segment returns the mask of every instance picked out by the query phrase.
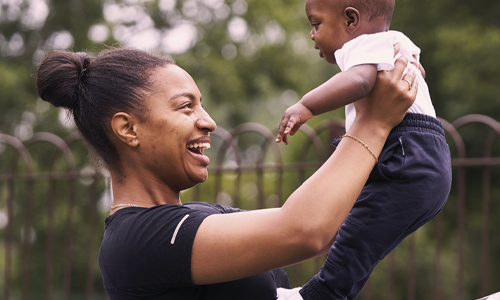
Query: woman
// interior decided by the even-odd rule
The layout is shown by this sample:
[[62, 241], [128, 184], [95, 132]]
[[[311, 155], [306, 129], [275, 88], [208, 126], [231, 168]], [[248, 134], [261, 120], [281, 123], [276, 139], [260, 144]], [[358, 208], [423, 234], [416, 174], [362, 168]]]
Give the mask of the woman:
[[[407, 62], [403, 59], [397, 61], [395, 70], [379, 74], [376, 85], [367, 100], [357, 102], [357, 118], [348, 132], [364, 143], [351, 139], [345, 140], [319, 170], [291, 195], [281, 208], [245, 212], [210, 204], [182, 205], [179, 192], [206, 180], [209, 160], [202, 152], [210, 146], [210, 134], [217, 126], [203, 108], [200, 92], [190, 75], [169, 60], [136, 50], [117, 49], [105, 52], [95, 59], [83, 53], [53, 52], [41, 64], [38, 71], [37, 85], [40, 97], [56, 106], [70, 109], [81, 134], [111, 172], [114, 199], [110, 215], [105, 222], [105, 233], [99, 254], [99, 263], [106, 291], [111, 299], [276, 299], [276, 286], [287, 286], [280, 273], [270, 270], [302, 261], [327, 252], [337, 231], [353, 205], [376, 161], [373, 156], [378, 156], [391, 129], [400, 122], [415, 98], [416, 88], [408, 90], [408, 82], [399, 79]], [[416, 74], [408, 73], [403, 79], [413, 82]]]

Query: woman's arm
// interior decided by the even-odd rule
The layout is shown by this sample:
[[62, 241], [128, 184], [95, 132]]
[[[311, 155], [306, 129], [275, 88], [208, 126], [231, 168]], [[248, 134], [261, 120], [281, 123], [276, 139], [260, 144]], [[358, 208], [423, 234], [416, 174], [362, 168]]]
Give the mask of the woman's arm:
[[[200, 226], [194, 240], [192, 256], [192, 278], [195, 284], [207, 284], [234, 280], [298, 262], [316, 255], [331, 241], [352, 207], [375, 164], [375, 159], [361, 144], [352, 139], [345, 139], [323, 166], [296, 190], [281, 208], [261, 210], [249, 212], [208, 216]], [[379, 72], [375, 86], [367, 97], [356, 102], [357, 118], [348, 132], [366, 143], [378, 157], [391, 129], [401, 121], [416, 97], [417, 87], [408, 92], [408, 83], [400, 79], [407, 62], [403, 57], [396, 61], [396, 68], [391, 71]], [[411, 71], [404, 78], [414, 82], [415, 74]]]

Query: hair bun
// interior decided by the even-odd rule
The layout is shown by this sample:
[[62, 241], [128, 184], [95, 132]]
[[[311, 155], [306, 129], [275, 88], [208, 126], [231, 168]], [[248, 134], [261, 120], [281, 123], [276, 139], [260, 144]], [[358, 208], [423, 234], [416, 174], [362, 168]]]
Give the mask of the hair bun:
[[91, 61], [90, 60], [91, 57], [85, 52], [78, 52], [74, 54], [80, 59], [81, 67], [82, 65], [82, 70], [87, 68], [90, 64]]
[[56, 107], [61, 107], [69, 109], [74, 109], [78, 95], [77, 90], [80, 83], [80, 73], [90, 65], [90, 58], [86, 53], [82, 52], [75, 53], [64, 51], [57, 51], [50, 54], [43, 60], [38, 69], [37, 78], [37, 87], [40, 98], [50, 103]]

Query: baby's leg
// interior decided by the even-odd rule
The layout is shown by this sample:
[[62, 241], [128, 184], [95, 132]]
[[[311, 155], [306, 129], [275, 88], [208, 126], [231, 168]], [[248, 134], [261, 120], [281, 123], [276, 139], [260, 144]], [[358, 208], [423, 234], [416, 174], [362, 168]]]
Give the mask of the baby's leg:
[[321, 271], [301, 289], [301, 295], [306, 299], [353, 299], [358, 295], [376, 265], [408, 235], [433, 218], [443, 207], [449, 193], [451, 182], [451, 168], [448, 147], [444, 139], [442, 128], [433, 123], [436, 119], [428, 120], [421, 115], [410, 116], [403, 121], [406, 126], [398, 126], [390, 135], [379, 160], [351, 212], [340, 229], [336, 240]]
[[[431, 217], [429, 218], [422, 218], [417, 222], [409, 227], [392, 247], [389, 248], [381, 259], [383, 259], [390, 253], [408, 236], [414, 232], [419, 228], [429, 221], [435, 217]], [[376, 265], [369, 271], [367, 276], [355, 284], [352, 289], [351, 294], [348, 295], [347, 299], [354, 299], [362, 290], [366, 284], [371, 274], [376, 266]], [[437, 215], [438, 211], [435, 215]]]

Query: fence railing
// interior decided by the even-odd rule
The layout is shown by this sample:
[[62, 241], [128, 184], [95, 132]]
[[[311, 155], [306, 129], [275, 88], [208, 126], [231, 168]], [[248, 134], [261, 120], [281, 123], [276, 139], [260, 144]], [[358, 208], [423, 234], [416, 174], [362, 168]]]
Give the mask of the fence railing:
[[[3, 299], [93, 299], [106, 298], [97, 264], [97, 254], [103, 231], [103, 221], [109, 212], [110, 197], [108, 172], [91, 168], [87, 152], [77, 133], [63, 139], [50, 133], [35, 133], [31, 139], [23, 142], [12, 136], [0, 133], [0, 272]], [[500, 144], [497, 139], [500, 134], [500, 122], [483, 115], [467, 115], [451, 123], [442, 120], [452, 152], [453, 180], [452, 192], [445, 208], [434, 220], [413, 234], [379, 264], [359, 299], [473, 299], [500, 290], [500, 271], [495, 266], [499, 265], [500, 242], [492, 238], [492, 227], [500, 223], [495, 214], [500, 212]], [[343, 133], [343, 121], [324, 123], [314, 130], [305, 124], [287, 148], [274, 142], [276, 134], [261, 124], [245, 123], [229, 131], [219, 127], [212, 135], [212, 149], [206, 151], [212, 160], [208, 181], [182, 193], [182, 201], [207, 201], [248, 209], [280, 206], [291, 193], [317, 169], [334, 150], [329, 141]], [[324, 261], [323, 257], [287, 268], [292, 286], [302, 285], [318, 271]]]

